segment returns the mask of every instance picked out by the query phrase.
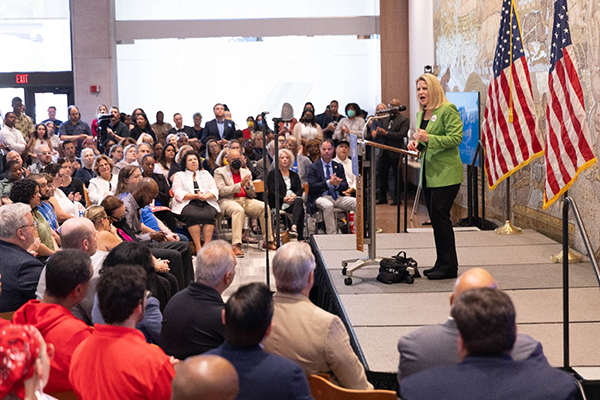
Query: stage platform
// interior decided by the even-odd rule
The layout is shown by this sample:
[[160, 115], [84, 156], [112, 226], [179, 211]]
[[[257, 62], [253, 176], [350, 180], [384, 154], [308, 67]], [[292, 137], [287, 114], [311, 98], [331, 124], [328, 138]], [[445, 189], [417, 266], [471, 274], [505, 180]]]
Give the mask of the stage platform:
[[[367, 256], [367, 254], [355, 251], [355, 235], [314, 235], [310, 242], [317, 259], [316, 281], [319, 286], [318, 302], [327, 309], [341, 316], [350, 332], [354, 348], [362, 359], [370, 376], [397, 372], [399, 359], [396, 345], [400, 336], [424, 325], [432, 325], [444, 322], [449, 314], [449, 295], [453, 288], [454, 280], [430, 281], [424, 277], [411, 284], [405, 283], [386, 285], [377, 281], [378, 266], [365, 267], [353, 274], [353, 285], [345, 286], [341, 260]], [[471, 228], [455, 228], [456, 241], [459, 261], [459, 274], [473, 267], [484, 267], [495, 277], [497, 284], [511, 296], [517, 311], [518, 331], [532, 336], [543, 344], [544, 351], [551, 365], [558, 367], [563, 366], [563, 351], [562, 264], [551, 263], [550, 257], [563, 249], [560, 244], [532, 230], [524, 230], [522, 235], [501, 236], [491, 231], [481, 231]], [[600, 366], [600, 289], [591, 264], [586, 257], [584, 262], [570, 265], [570, 331], [571, 337], [570, 354], [571, 366]], [[432, 229], [416, 229], [402, 234], [378, 234], [377, 239], [377, 257], [388, 257], [402, 250], [418, 261], [420, 271], [433, 266], [436, 257]]]

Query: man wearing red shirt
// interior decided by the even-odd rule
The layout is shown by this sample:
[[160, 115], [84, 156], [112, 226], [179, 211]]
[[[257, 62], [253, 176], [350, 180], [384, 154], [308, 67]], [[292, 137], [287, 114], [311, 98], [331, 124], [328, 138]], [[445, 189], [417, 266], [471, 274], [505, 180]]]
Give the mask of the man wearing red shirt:
[[71, 313], [70, 309], [80, 303], [86, 294], [92, 274], [92, 267], [90, 258], [87, 254], [80, 250], [67, 249], [56, 253], [49, 259], [47, 266], [46, 281], [47, 287], [42, 301], [31, 300], [18, 309], [13, 316], [13, 324], [29, 324], [34, 326], [39, 330], [47, 344], [54, 346], [56, 354], [50, 363], [51, 367], [48, 384], [44, 390], [49, 393], [67, 391], [72, 389], [68, 377], [71, 360], [74, 351], [82, 341], [91, 335], [93, 329], [77, 318]]
[[78, 347], [73, 355], [69, 377], [75, 393], [80, 400], [120, 399], [134, 400], [139, 399], [169, 399], [171, 394], [171, 382], [174, 376], [173, 361], [161, 349], [146, 342], [143, 334], [134, 327], [142, 319], [146, 300], [146, 273], [140, 266], [123, 265], [106, 269], [100, 277], [97, 288], [99, 307], [107, 325], [96, 324], [93, 334]]

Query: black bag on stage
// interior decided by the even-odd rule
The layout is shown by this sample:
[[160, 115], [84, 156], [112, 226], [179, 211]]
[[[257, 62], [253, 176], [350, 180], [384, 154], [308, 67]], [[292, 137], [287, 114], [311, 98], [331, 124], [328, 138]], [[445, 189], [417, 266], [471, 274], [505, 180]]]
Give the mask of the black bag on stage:
[[401, 250], [398, 254], [389, 258], [385, 258], [380, 261], [379, 273], [377, 277], [377, 280], [383, 283], [390, 284], [404, 282], [411, 284], [413, 283], [415, 277], [419, 278], [421, 277], [417, 267], [418, 265], [417, 261], [412, 258], [406, 257], [406, 253]]

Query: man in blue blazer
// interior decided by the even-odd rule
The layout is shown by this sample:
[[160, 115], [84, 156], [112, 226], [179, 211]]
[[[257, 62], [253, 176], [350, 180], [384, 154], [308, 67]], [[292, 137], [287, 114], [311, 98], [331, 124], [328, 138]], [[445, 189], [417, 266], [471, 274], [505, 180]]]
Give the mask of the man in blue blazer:
[[216, 139], [222, 147], [229, 141], [241, 137], [236, 131], [234, 122], [230, 120], [226, 120], [224, 116], [225, 111], [223, 104], [217, 103], [213, 108], [215, 119], [207, 122], [202, 132], [201, 142], [205, 146], [210, 138]]
[[16, 203], [0, 207], [0, 255], [0, 270], [2, 286], [2, 293], [0, 297], [0, 312], [15, 311], [28, 301], [35, 298], [35, 291], [44, 265], [35, 257], [27, 251], [35, 242], [37, 235], [37, 226], [31, 213], [31, 208], [28, 204]]
[[274, 309], [272, 296], [269, 289], [265, 284], [255, 282], [241, 287], [231, 297], [226, 304], [223, 314], [223, 320], [225, 327], [225, 342], [219, 347], [204, 354], [217, 355], [223, 357], [233, 364], [239, 376], [239, 391], [238, 400], [251, 399], [263, 400], [268, 399], [312, 399], [307, 380], [302, 368], [297, 363], [274, 354], [266, 353], [260, 345], [261, 340], [270, 333]]
[[337, 226], [334, 214], [334, 207], [348, 211], [352, 211], [356, 209], [356, 198], [348, 196], [343, 194], [348, 188], [343, 165], [331, 160], [333, 159], [334, 142], [330, 139], [325, 139], [320, 145], [321, 158], [307, 167], [307, 181], [309, 186], [309, 190], [307, 204], [307, 211], [309, 215], [313, 214], [317, 209], [322, 211], [327, 234], [333, 234], [337, 233]]
[[577, 386], [575, 379], [565, 372], [551, 367], [548, 363], [537, 360], [514, 361], [510, 354], [516, 339], [516, 313], [510, 297], [499, 289], [487, 288], [481, 288], [464, 291], [453, 305], [451, 313], [459, 330], [457, 346], [461, 363], [435, 368], [418, 373], [403, 380], [401, 386], [401, 399], [406, 400], [443, 398], [448, 400], [457, 399], [465, 400], [474, 399], [538, 399], [553, 400], [574, 399]]

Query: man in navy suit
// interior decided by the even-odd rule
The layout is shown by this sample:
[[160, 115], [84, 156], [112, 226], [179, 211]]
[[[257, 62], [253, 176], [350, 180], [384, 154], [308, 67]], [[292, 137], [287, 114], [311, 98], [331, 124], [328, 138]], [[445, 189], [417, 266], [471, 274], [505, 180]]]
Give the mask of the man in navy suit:
[[35, 257], [27, 251], [36, 241], [37, 233], [37, 225], [34, 221], [29, 204], [17, 203], [0, 207], [0, 252], [0, 270], [2, 286], [2, 294], [0, 298], [0, 312], [14, 311], [30, 300], [35, 298], [35, 291], [44, 265]]
[[241, 287], [230, 298], [226, 304], [223, 313], [223, 320], [225, 327], [225, 342], [219, 347], [206, 353], [223, 357], [233, 364], [239, 376], [239, 393], [238, 400], [247, 399], [312, 399], [306, 377], [301, 367], [297, 363], [274, 354], [266, 353], [259, 344], [271, 331], [274, 308], [272, 296], [269, 289], [265, 284], [255, 282]]
[[237, 134], [234, 122], [230, 120], [225, 120], [225, 110], [223, 104], [217, 103], [213, 108], [215, 119], [207, 122], [202, 132], [201, 142], [204, 146], [211, 137], [217, 140], [222, 148], [231, 140], [242, 136]]
[[513, 304], [508, 295], [499, 289], [488, 288], [468, 289], [456, 300], [451, 312], [459, 331], [457, 346], [461, 363], [430, 369], [408, 377], [402, 381], [400, 394], [403, 400], [427, 399], [441, 398], [466, 400], [473, 399], [554, 399], [558, 400], [574, 399], [577, 386], [575, 379], [565, 372], [551, 367], [548, 363], [537, 359], [521, 361], [514, 361], [510, 354], [516, 339], [516, 314]]
[[327, 234], [335, 234], [337, 231], [337, 226], [334, 214], [334, 207], [348, 211], [352, 211], [356, 209], [356, 198], [344, 195], [344, 192], [348, 189], [348, 185], [345, 175], [343, 165], [333, 161], [334, 142], [330, 139], [325, 139], [320, 145], [321, 158], [307, 167], [307, 181], [309, 185], [309, 189], [307, 205], [307, 211], [310, 215], [318, 209], [322, 211]]

